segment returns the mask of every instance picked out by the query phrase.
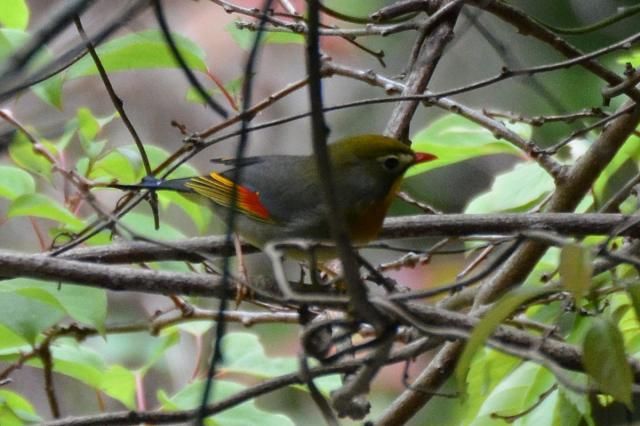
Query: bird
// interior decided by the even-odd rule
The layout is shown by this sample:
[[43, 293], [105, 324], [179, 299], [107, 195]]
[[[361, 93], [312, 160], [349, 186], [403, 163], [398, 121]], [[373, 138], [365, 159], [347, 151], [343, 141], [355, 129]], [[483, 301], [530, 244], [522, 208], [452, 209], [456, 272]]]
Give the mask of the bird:
[[[282, 240], [301, 239], [325, 242], [331, 239], [330, 227], [328, 217], [330, 213], [323, 198], [320, 176], [314, 155], [267, 155], [218, 161], [233, 167], [223, 172], [212, 171], [207, 175], [165, 180], [148, 178], [137, 184], [128, 185], [115, 183], [108, 186], [121, 189], [173, 190], [207, 202], [220, 218], [226, 219], [232, 204], [236, 214], [234, 230], [241, 238], [261, 250], [270, 242]], [[338, 203], [342, 208], [349, 235], [353, 243], [359, 245], [366, 244], [377, 237], [388, 209], [399, 188], [403, 175], [411, 166], [437, 159], [435, 155], [422, 152], [415, 152], [406, 144], [394, 138], [373, 134], [364, 134], [345, 138], [328, 145], [328, 152], [336, 185], [335, 194]], [[233, 179], [237, 167], [242, 167], [240, 185], [234, 185]], [[233, 201], [234, 186], [236, 193]]]

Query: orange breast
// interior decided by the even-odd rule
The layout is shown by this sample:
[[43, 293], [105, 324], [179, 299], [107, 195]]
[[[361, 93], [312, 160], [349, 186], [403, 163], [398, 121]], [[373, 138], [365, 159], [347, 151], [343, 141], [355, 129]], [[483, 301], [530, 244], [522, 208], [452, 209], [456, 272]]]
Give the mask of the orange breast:
[[380, 231], [385, 217], [389, 207], [395, 196], [400, 185], [401, 179], [397, 179], [392, 186], [391, 189], [384, 199], [372, 203], [358, 204], [349, 216], [349, 222], [350, 236], [353, 242], [361, 244], [369, 242], [375, 239]]

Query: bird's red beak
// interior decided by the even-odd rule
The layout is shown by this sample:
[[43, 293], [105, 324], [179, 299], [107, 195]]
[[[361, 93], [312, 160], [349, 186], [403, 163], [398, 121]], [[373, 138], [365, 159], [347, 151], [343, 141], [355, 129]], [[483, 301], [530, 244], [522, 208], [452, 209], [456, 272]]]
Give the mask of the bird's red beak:
[[415, 160], [414, 164], [417, 164], [434, 160], [435, 160], [439, 157], [429, 153], [417, 152], [415, 154]]

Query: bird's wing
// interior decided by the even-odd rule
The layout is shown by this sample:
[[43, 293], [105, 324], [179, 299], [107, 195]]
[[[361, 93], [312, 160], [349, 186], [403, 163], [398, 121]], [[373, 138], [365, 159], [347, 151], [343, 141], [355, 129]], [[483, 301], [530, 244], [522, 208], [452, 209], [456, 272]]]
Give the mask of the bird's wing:
[[[304, 223], [318, 216], [316, 211], [322, 203], [315, 171], [314, 163], [304, 156], [283, 155], [264, 156], [251, 165], [242, 168], [241, 179], [241, 185], [259, 194], [261, 203], [267, 210], [274, 221], [292, 226]], [[233, 169], [222, 173], [227, 178], [233, 179]]]
[[236, 199], [234, 204], [237, 211], [259, 221], [266, 222], [274, 222], [269, 211], [261, 201], [259, 192], [250, 189], [242, 185], [234, 185], [233, 181], [226, 177], [213, 171], [212, 173], [206, 176], [195, 177], [186, 182], [186, 187], [220, 205], [229, 208], [232, 204], [234, 186], [236, 187]]

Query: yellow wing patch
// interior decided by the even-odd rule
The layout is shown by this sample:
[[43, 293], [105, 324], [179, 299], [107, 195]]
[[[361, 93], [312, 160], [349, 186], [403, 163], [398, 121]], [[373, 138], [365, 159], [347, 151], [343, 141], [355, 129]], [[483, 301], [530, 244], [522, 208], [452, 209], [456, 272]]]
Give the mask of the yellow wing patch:
[[236, 198], [235, 207], [237, 211], [254, 219], [266, 222], [273, 222], [268, 210], [262, 203], [258, 192], [253, 191], [241, 185], [237, 186], [229, 179], [217, 173], [213, 172], [207, 176], [196, 177], [188, 181], [185, 186], [197, 193], [224, 207], [230, 207], [233, 193], [234, 186], [236, 186]]

